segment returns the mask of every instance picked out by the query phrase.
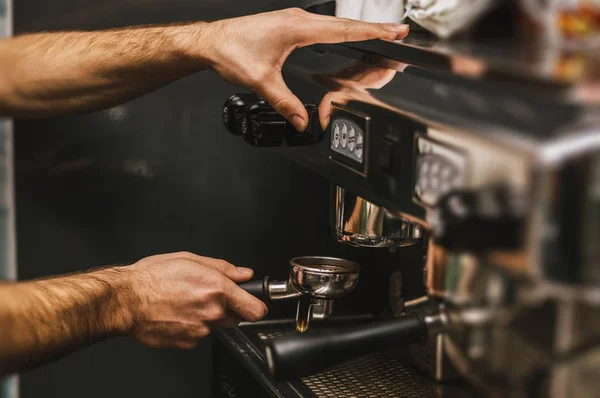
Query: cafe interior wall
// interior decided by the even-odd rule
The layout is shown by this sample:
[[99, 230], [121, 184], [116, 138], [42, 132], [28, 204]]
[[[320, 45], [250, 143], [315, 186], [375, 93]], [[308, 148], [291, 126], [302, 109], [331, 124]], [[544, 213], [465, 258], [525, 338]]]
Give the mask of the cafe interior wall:
[[[327, 226], [329, 184], [269, 149], [254, 149], [226, 132], [221, 121], [221, 108], [226, 97], [241, 90], [219, 79], [215, 73], [207, 71], [196, 74], [129, 103], [91, 114], [42, 120], [20, 120], [15, 122], [15, 170], [19, 277], [25, 279], [78, 271], [102, 265], [127, 263], [152, 254], [185, 250], [255, 268], [258, 275], [268, 273], [281, 279], [287, 274], [287, 262], [292, 256], [314, 254], [336, 254]], [[54, 363], [20, 375], [21, 398], [54, 397], [210, 397], [210, 338], [191, 351], [151, 350], [125, 338], [115, 338], [91, 346]], [[21, 0], [14, 3], [14, 27], [17, 34], [39, 31], [112, 28], [130, 25], [229, 17], [305, 4], [301, 1], [237, 0]]]

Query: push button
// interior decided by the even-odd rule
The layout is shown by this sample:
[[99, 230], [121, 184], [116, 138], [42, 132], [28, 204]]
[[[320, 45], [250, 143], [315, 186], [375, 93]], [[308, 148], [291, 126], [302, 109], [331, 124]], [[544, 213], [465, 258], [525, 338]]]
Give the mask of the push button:
[[342, 148], [346, 148], [347, 147], [348, 139], [348, 129], [346, 124], [344, 123], [342, 123], [341, 130], [341, 144]]
[[332, 140], [332, 144], [335, 149], [339, 148], [340, 142], [340, 128], [338, 124], [337, 123], [333, 125]]
[[363, 133], [359, 131], [356, 138], [356, 144], [355, 155], [360, 162], [362, 162], [363, 154], [364, 142], [363, 137]]
[[356, 145], [356, 134], [354, 129], [351, 125], [348, 129], [348, 148], [352, 153], [355, 149]]

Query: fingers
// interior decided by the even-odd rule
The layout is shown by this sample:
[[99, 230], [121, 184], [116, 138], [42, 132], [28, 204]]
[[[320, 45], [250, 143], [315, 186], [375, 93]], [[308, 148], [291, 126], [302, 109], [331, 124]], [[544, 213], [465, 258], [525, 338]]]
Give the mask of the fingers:
[[243, 267], [237, 267], [230, 263], [224, 260], [205, 257], [202, 257], [202, 263], [207, 265], [219, 272], [225, 276], [236, 282], [245, 282], [251, 279], [254, 273], [252, 269]]
[[402, 39], [408, 35], [409, 29], [408, 25], [398, 24], [377, 24], [338, 18], [329, 17], [325, 19], [314, 20], [312, 24], [307, 24], [301, 27], [304, 41], [303, 45], [309, 45], [317, 43], [330, 43], [352, 42], [377, 39], [390, 40], [398, 40]]
[[274, 73], [267, 81], [261, 82], [260, 86], [256, 87], [256, 91], [268, 102], [272, 105], [274, 109], [292, 123], [292, 124], [298, 131], [302, 131], [306, 130], [308, 123], [308, 114], [303, 104], [290, 90], [285, 83], [280, 73]]
[[268, 312], [267, 306], [263, 302], [232, 283], [226, 287], [227, 308], [232, 311], [243, 319], [250, 322], [255, 322], [263, 318]]
[[170, 254], [164, 256], [168, 258], [184, 258], [195, 262], [201, 265], [205, 265], [219, 272], [235, 282], [245, 282], [251, 279], [254, 273], [252, 269], [244, 267], [237, 267], [230, 263], [224, 260], [201, 256], [188, 252], [179, 252]]
[[325, 95], [322, 100], [318, 108], [321, 127], [324, 131], [328, 126], [330, 121], [331, 113], [331, 106], [332, 102], [342, 105], [346, 105], [348, 101], [347, 100], [343, 92], [330, 92]]

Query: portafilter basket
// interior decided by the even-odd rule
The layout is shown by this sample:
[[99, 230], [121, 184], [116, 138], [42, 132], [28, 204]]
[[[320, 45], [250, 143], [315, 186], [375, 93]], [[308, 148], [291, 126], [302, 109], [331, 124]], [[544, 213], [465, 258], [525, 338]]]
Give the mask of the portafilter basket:
[[297, 330], [302, 332], [307, 331], [311, 318], [326, 319], [333, 313], [333, 299], [341, 298], [351, 292], [357, 285], [359, 278], [360, 267], [358, 263], [339, 258], [318, 256], [304, 256], [293, 258], [290, 262], [290, 272], [287, 282], [271, 281], [268, 276], [262, 279], [249, 282], [239, 285], [245, 290], [267, 303], [278, 300], [291, 299], [298, 299], [297, 316]]

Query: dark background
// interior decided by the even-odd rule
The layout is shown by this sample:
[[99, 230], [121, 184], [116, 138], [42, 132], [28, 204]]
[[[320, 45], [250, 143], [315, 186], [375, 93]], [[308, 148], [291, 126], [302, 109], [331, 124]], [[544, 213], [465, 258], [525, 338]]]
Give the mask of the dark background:
[[[151, 254], [184, 250], [221, 258], [279, 277], [287, 275], [287, 260], [296, 255], [329, 253], [332, 244], [327, 227], [329, 184], [270, 150], [251, 149], [240, 140], [226, 133], [220, 121], [221, 106], [227, 96], [241, 90], [221, 81], [213, 72], [203, 72], [120, 107], [83, 116], [46, 120], [16, 121], [15, 146], [19, 276], [23, 279], [74, 271], [107, 264], [131, 262]], [[203, 341], [194, 351], [151, 350], [123, 338], [100, 343], [48, 366], [22, 375], [21, 382], [22, 397], [210, 397], [210, 340]], [[41, 30], [96, 29], [136, 24], [201, 19], [216, 19], [295, 5], [303, 5], [302, 1], [146, 0], [15, 0], [15, 33]]]

